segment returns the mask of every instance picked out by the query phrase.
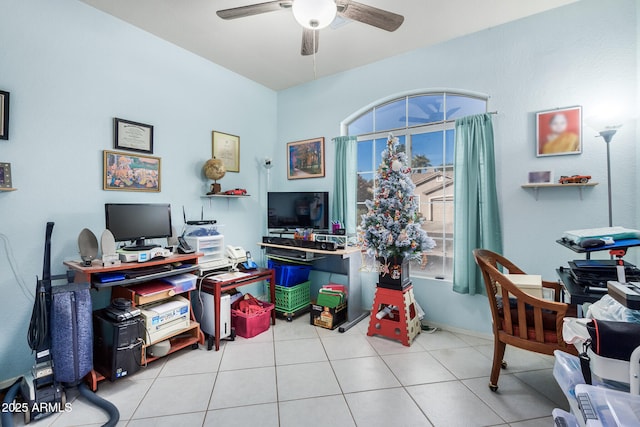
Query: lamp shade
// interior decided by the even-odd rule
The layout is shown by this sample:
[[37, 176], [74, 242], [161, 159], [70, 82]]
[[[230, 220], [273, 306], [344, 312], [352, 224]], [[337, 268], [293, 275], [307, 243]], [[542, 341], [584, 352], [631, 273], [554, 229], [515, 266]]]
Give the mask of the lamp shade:
[[306, 28], [315, 30], [327, 27], [335, 18], [337, 11], [337, 7], [334, 0], [295, 0], [292, 6], [292, 10], [295, 18], [299, 24]]

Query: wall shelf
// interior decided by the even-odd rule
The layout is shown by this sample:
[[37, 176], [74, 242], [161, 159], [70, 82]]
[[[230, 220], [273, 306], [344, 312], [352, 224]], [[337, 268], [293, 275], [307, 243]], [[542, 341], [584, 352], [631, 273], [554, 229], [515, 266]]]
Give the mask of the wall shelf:
[[247, 198], [251, 196], [247, 194], [243, 195], [238, 195], [216, 194], [208, 194], [206, 195], [201, 196], [202, 198], [209, 199], [210, 206], [211, 208], [211, 203], [213, 199], [226, 199], [227, 201], [227, 208], [229, 208], [229, 204], [231, 199], [236, 199]]
[[218, 194], [213, 194], [209, 195], [205, 195], [200, 197], [207, 198], [241, 198], [250, 197], [250, 195], [236, 195]]
[[569, 183], [565, 184], [555, 183], [538, 183], [522, 184], [521, 187], [525, 189], [529, 188], [533, 189], [534, 193], [535, 199], [538, 200], [538, 195], [539, 189], [544, 188], [578, 188], [580, 195], [580, 199], [583, 200], [583, 188], [588, 187], [593, 187], [599, 184], [598, 182], [589, 182], [587, 183]]
[[18, 189], [16, 188], [0, 188], [0, 191], [6, 192], [15, 191]]

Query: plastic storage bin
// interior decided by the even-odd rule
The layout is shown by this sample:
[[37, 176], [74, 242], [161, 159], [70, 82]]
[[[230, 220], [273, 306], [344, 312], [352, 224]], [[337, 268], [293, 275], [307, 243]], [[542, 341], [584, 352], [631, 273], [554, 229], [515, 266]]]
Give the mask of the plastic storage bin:
[[[275, 307], [276, 311], [284, 313], [291, 313], [309, 305], [310, 303], [310, 281], [306, 281], [304, 282], [292, 287], [275, 286]], [[265, 292], [268, 297], [269, 295], [269, 285], [265, 283]]]
[[596, 387], [583, 384], [578, 384], [575, 389], [576, 396], [579, 401], [582, 414], [588, 413], [592, 414], [595, 418], [589, 419], [585, 424], [589, 427], [595, 427], [599, 426], [608, 427], [617, 427], [636, 426], [640, 425], [640, 396], [635, 396], [628, 393], [612, 390], [601, 387]]
[[262, 312], [255, 314], [246, 314], [241, 311], [233, 309], [231, 311], [231, 321], [232, 325], [235, 329], [236, 335], [246, 338], [250, 338], [268, 330], [270, 326], [271, 316], [271, 312], [274, 308], [274, 304], [266, 302], [262, 302], [263, 306]]
[[292, 287], [307, 281], [312, 267], [304, 265], [291, 265], [278, 263], [269, 259], [268, 264], [268, 268], [275, 270], [276, 281], [276, 285], [284, 287]]

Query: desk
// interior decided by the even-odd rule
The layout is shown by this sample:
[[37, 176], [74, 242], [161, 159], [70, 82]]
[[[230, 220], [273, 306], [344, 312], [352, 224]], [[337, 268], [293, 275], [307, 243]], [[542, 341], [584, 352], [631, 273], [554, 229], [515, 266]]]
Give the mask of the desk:
[[[267, 250], [267, 256], [271, 255], [283, 258], [282, 251], [304, 252], [308, 254], [312, 254], [313, 258], [305, 261], [312, 264], [316, 270], [329, 272], [348, 276], [348, 299], [349, 299], [347, 312], [348, 320], [344, 325], [338, 328], [339, 332], [344, 332], [349, 329], [363, 319], [369, 316], [369, 311], [362, 310], [361, 282], [359, 269], [360, 269], [362, 257], [360, 248], [354, 247], [332, 251], [273, 244], [269, 243], [257, 243]], [[295, 258], [297, 262], [301, 262], [300, 258]], [[274, 254], [269, 252], [275, 250]]]
[[[225, 281], [219, 281], [212, 278], [205, 278], [201, 284], [201, 291], [213, 295], [215, 311], [214, 318], [215, 350], [219, 351], [220, 335], [220, 312], [221, 296], [222, 292], [234, 289], [238, 287], [254, 283], [265, 280], [269, 281], [270, 287], [270, 300], [275, 302], [275, 271], [271, 269], [260, 268], [252, 272], [248, 272], [250, 275]], [[276, 313], [273, 309], [271, 313], [272, 319], [272, 325], [275, 325]]]
[[570, 269], [567, 267], [559, 267], [556, 271], [559, 278], [566, 292], [569, 296], [570, 301], [563, 301], [569, 304], [576, 305], [580, 305], [586, 303], [593, 303], [601, 299], [605, 295], [607, 294], [606, 288], [601, 292], [586, 292], [584, 287], [577, 284], [571, 276]]

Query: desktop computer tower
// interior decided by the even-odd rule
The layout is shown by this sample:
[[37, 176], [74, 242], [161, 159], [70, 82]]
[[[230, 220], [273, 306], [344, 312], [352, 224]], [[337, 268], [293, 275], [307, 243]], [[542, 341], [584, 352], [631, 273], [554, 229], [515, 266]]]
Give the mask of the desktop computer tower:
[[[197, 321], [200, 323], [201, 330], [206, 334], [210, 336], [214, 336], [215, 325], [214, 320], [215, 309], [214, 296], [208, 293], [199, 291], [193, 291], [191, 300], [193, 311]], [[221, 294], [220, 321], [220, 339], [231, 336], [231, 323], [230, 294]]]
[[94, 313], [94, 369], [103, 375], [111, 381], [130, 375], [138, 371], [142, 363], [143, 339], [145, 328], [142, 319], [139, 315], [126, 320], [117, 320], [109, 316], [106, 310], [99, 310]]

